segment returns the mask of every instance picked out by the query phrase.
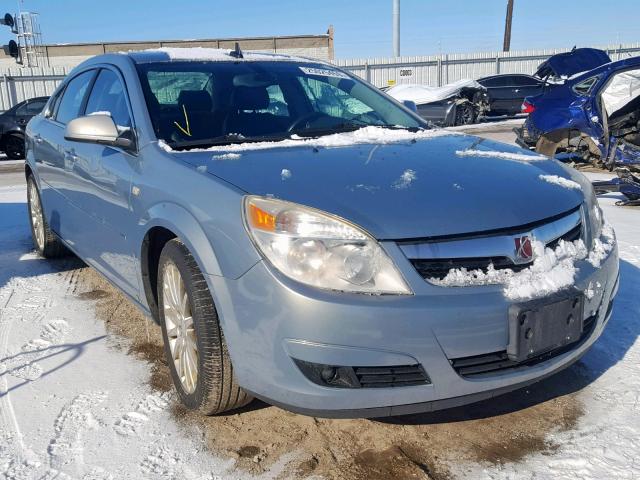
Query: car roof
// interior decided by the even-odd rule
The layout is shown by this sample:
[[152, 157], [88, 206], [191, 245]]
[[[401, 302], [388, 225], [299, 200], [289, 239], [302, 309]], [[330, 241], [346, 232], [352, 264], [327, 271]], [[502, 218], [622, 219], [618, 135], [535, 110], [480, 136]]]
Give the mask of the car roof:
[[523, 73], [506, 73], [504, 74], [497, 74], [484, 77], [483, 77], [477, 80], [479, 81], [486, 80], [497, 78], [507, 77], [514, 76], [521, 76], [538, 79], [537, 78], [529, 74]]
[[611, 73], [629, 68], [640, 67], [640, 56], [626, 58], [613, 62], [607, 63], [588, 71], [577, 74], [569, 79], [573, 82], [574, 81], [578, 82], [584, 79], [586, 79], [606, 71], [610, 71]]
[[125, 52], [136, 64], [181, 61], [229, 62], [256, 61], [273, 61], [313, 63], [326, 63], [319, 60], [281, 54], [258, 52], [243, 52], [241, 57], [237, 56], [235, 50], [221, 49], [198, 47], [183, 48], [179, 47], [164, 47], [162, 48]]

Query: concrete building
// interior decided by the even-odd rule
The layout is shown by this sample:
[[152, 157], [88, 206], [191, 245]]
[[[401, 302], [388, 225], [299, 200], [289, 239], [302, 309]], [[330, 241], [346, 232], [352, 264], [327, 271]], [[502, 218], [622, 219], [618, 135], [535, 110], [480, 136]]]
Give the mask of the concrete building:
[[[230, 38], [216, 39], [144, 41], [59, 44], [42, 45], [45, 58], [41, 67], [63, 67], [67, 69], [75, 66], [87, 58], [104, 53], [165, 47], [199, 47], [233, 49], [237, 41], [243, 50], [248, 50], [296, 55], [328, 60], [334, 60], [333, 26], [330, 26], [326, 34], [314, 35]], [[13, 71], [18, 66], [13, 58], [0, 49], [0, 70], [11, 68]]]

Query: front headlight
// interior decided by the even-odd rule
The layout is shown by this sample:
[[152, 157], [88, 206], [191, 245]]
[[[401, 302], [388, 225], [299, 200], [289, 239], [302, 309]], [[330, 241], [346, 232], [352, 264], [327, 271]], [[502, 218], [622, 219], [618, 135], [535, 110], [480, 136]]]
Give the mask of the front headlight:
[[374, 294], [411, 294], [411, 291], [394, 264], [375, 239], [353, 224], [320, 211], [289, 202], [268, 198], [249, 196], [244, 200], [244, 211], [247, 230], [266, 259], [285, 275], [302, 283], [320, 288], [350, 292]]

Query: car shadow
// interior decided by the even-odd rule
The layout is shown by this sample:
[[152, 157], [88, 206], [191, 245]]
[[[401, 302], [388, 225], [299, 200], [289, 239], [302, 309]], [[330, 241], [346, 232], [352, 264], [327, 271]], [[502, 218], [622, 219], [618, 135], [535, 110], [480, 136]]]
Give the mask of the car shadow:
[[[41, 373], [38, 378], [43, 378], [61, 369], [79, 359], [86, 349], [88, 345], [106, 338], [106, 335], [102, 335], [77, 343], [54, 345], [39, 349], [24, 351], [17, 354], [8, 356], [0, 359], [0, 364], [5, 365], [15, 364], [15, 366], [8, 368], [0, 374], [0, 378], [7, 375], [14, 375], [24, 367], [35, 362], [41, 362], [71, 352], [71, 356], [58, 365], [48, 370]], [[0, 392], [0, 398], [25, 385], [32, 382], [28, 379], [24, 379], [23, 381], [10, 387], [5, 391]]]
[[469, 405], [428, 413], [375, 419], [376, 422], [404, 425], [436, 424], [469, 421], [498, 416], [518, 411], [560, 397], [580, 391], [592, 383], [623, 359], [640, 334], [640, 300], [637, 295], [640, 290], [640, 268], [626, 261], [620, 261], [620, 288], [614, 304], [612, 316], [601, 336], [581, 360], [570, 367], [533, 385], [486, 400]]

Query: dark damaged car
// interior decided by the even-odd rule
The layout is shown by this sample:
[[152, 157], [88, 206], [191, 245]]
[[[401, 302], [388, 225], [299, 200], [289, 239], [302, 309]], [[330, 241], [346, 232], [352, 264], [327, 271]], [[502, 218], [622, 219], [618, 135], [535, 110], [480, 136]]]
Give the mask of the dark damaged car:
[[386, 89], [386, 93], [400, 101], [413, 101], [416, 105], [418, 114], [424, 119], [435, 125], [442, 126], [452, 126], [475, 124], [479, 117], [485, 115], [489, 110], [489, 102], [487, 94], [487, 88], [473, 80], [464, 79], [441, 87], [434, 87], [416, 84], [403, 84]]

